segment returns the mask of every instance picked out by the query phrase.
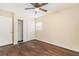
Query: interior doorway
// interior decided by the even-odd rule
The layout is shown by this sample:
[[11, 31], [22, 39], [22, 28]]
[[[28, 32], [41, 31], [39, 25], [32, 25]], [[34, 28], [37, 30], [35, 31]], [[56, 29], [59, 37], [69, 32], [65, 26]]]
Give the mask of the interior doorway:
[[23, 41], [23, 20], [18, 20], [18, 43], [24, 42]]

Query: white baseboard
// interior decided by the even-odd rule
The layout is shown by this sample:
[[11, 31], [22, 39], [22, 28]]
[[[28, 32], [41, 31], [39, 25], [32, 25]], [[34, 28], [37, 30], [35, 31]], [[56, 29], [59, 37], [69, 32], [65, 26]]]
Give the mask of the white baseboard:
[[62, 48], [64, 48], [70, 50], [77, 52], [79, 52], [79, 50], [70, 48], [69, 47], [65, 47], [62, 45], [58, 45], [60, 44], [53, 43], [43, 40], [41, 40], [37, 39], [37, 40], [45, 42], [51, 44], [58, 46]]

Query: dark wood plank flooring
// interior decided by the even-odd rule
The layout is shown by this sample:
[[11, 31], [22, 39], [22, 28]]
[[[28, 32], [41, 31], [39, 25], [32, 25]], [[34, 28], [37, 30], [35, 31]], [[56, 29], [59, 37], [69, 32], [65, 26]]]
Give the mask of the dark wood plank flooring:
[[79, 53], [77, 52], [76, 52], [66, 49], [53, 45], [40, 41], [36, 40], [32, 40], [27, 42], [26, 42], [15, 45], [10, 45], [2, 47], [0, 47], [0, 56], [79, 56]]

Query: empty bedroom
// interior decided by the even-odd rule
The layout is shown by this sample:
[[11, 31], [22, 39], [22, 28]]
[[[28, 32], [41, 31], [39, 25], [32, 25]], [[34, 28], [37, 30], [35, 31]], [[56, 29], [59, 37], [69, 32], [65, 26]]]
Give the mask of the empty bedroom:
[[79, 56], [79, 3], [0, 3], [0, 56]]

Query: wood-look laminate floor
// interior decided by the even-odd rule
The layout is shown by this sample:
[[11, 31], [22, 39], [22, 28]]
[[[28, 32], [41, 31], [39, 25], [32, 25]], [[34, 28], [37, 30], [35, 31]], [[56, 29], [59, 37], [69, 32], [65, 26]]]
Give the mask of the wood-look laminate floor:
[[2, 47], [0, 47], [0, 56], [79, 56], [79, 53], [77, 52], [76, 52], [66, 49], [53, 45], [43, 42], [36, 40], [33, 40], [26, 42], [18, 44], [19, 45], [10, 45]]

